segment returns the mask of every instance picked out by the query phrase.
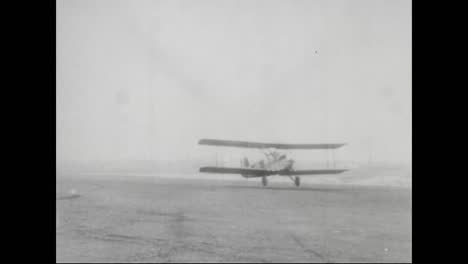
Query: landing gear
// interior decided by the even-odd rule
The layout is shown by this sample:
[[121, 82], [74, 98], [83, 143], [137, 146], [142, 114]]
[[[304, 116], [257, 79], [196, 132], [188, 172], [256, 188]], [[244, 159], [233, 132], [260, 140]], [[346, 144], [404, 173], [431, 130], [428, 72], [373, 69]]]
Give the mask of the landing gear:
[[262, 182], [263, 186], [267, 186], [268, 183], [267, 178], [268, 177], [263, 176], [262, 178]]
[[300, 177], [298, 176], [296, 176], [294, 180], [295, 185], [298, 187], [299, 187], [300, 183]]

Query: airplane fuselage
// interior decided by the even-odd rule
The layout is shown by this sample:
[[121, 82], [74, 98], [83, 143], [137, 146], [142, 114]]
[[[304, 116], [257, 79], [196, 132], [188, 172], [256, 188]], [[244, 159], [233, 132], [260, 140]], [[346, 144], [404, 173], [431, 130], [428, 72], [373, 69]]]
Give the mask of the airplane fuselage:
[[[264, 153], [267, 159], [263, 159], [253, 164], [249, 164], [248, 159], [244, 158], [241, 162], [241, 167], [245, 168], [260, 169], [272, 171], [285, 171], [293, 169], [294, 160], [290, 159], [287, 159], [286, 155], [281, 155], [279, 152], [272, 151], [268, 153]], [[259, 177], [256, 175], [242, 174], [243, 178]]]

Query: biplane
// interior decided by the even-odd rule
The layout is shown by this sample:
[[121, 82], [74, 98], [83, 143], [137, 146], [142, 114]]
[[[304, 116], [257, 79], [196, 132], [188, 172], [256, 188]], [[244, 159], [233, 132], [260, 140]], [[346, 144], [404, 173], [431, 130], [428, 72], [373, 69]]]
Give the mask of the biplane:
[[199, 171], [205, 173], [228, 174], [239, 174], [245, 178], [250, 178], [261, 177], [263, 186], [267, 186], [268, 182], [267, 177], [275, 175], [288, 177], [293, 181], [296, 186], [300, 186], [300, 176], [311, 175], [338, 174], [348, 170], [345, 169], [326, 169], [304, 170], [296, 170], [293, 168], [294, 160], [287, 158], [286, 154], [282, 154], [278, 150], [316, 149], [336, 149], [345, 145], [344, 143], [334, 144], [290, 144], [264, 143], [240, 141], [209, 139], [201, 139], [197, 144], [202, 145], [229, 147], [261, 149], [266, 158], [250, 164], [246, 156], [241, 160], [241, 168], [211, 166], [205, 167], [201, 167]]

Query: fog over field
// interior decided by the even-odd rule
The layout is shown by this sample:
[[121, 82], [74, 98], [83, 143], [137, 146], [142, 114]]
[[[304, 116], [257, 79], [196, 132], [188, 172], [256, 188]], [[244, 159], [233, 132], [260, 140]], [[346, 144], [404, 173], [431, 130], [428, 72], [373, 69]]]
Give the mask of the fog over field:
[[[56, 0], [56, 165], [56, 262], [125, 263], [212, 262], [391, 263], [412, 261], [412, 132], [411, 0], [144, 0]], [[278, 143], [346, 143], [343, 147], [333, 150], [291, 150], [279, 151], [295, 163], [279, 158], [277, 164], [283, 174], [304, 175], [293, 177], [270, 176], [246, 179], [236, 174], [199, 173], [199, 168], [205, 166], [240, 167], [240, 159], [248, 157], [249, 165], [265, 157], [261, 150], [198, 145], [199, 139], [216, 139]], [[307, 175], [324, 169], [349, 169], [339, 174]], [[235, 169], [203, 168], [212, 172], [239, 172]], [[266, 171], [249, 171], [247, 175], [262, 175]]]
[[[338, 166], [361, 168], [366, 164], [399, 164], [407, 168], [404, 174], [411, 172], [411, 1], [360, 0], [356, 1], [249, 1], [166, 1], [57, 0], [57, 120], [57, 161], [58, 175], [63, 175], [74, 164], [90, 168], [92, 164], [118, 164], [139, 170], [151, 166], [168, 171], [180, 166], [181, 172], [194, 170], [192, 177], [199, 177], [198, 166], [219, 163], [237, 166], [243, 154], [257, 160], [259, 152], [198, 146], [199, 138], [210, 138], [288, 143], [321, 143], [325, 142], [348, 143], [344, 147], [335, 151], [334, 156]], [[287, 153], [298, 160], [298, 165], [305, 169], [311, 163], [323, 168], [331, 154], [324, 151], [292, 151]]]

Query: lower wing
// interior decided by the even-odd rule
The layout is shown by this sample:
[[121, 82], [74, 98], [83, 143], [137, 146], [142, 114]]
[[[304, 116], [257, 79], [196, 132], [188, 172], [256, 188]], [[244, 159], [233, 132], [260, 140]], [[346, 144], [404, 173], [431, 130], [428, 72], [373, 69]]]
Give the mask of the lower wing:
[[201, 169], [200, 167], [200, 172], [211, 173], [235, 174], [241, 174], [253, 176], [259, 176], [257, 177], [272, 175], [277, 173], [273, 171], [264, 170], [260, 169], [243, 168], [239, 168], [219, 167], [202, 167]]
[[281, 171], [277, 173], [280, 175], [287, 175], [285, 176], [294, 175], [317, 175], [332, 174], [336, 174], [341, 173], [347, 171], [346, 169], [339, 169], [341, 170], [335, 169], [326, 169], [322, 170], [301, 170], [285, 171]]
[[279, 171], [273, 171], [260, 169], [244, 168], [215, 167], [202, 167], [199, 172], [211, 173], [234, 174], [239, 174], [262, 177], [263, 176], [276, 175], [274, 174], [287, 176], [294, 175], [315, 175], [332, 174], [336, 174], [341, 173], [348, 170], [343, 169], [339, 170], [335, 169], [317, 170], [297, 170], [291, 171], [287, 170]]

